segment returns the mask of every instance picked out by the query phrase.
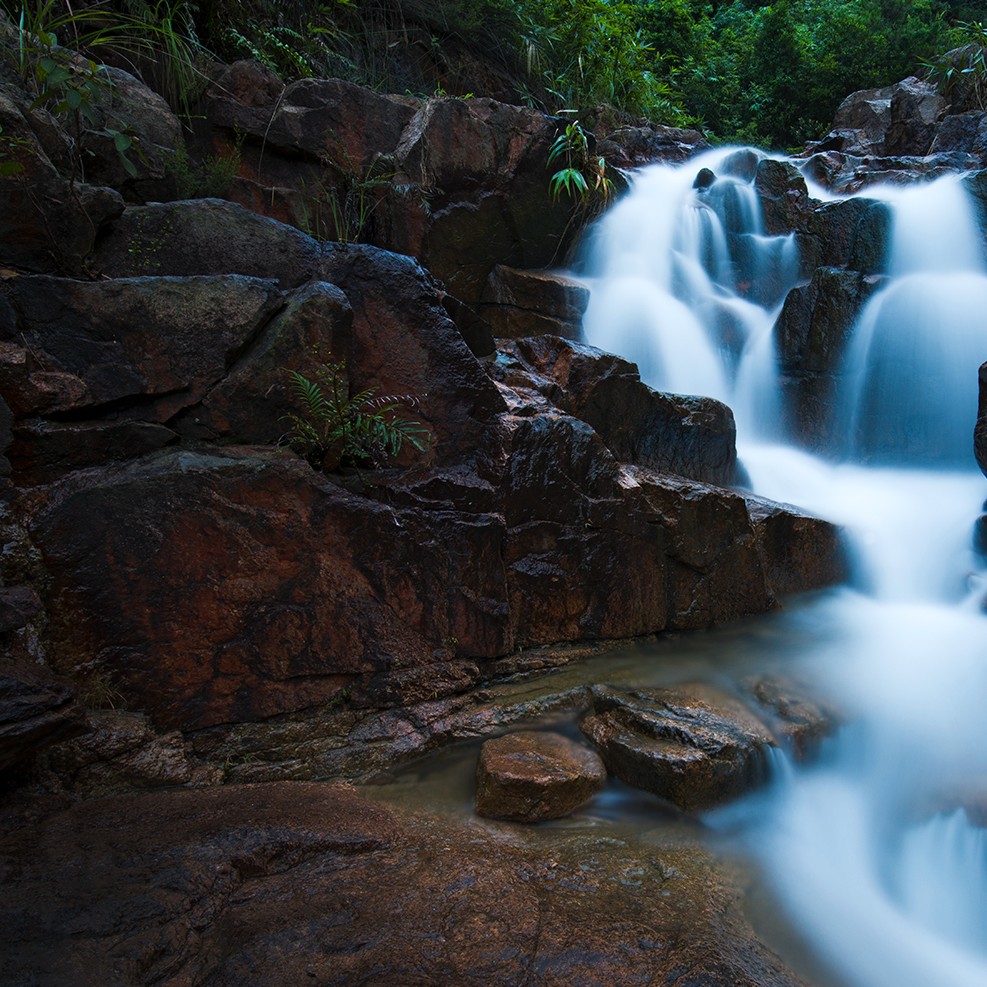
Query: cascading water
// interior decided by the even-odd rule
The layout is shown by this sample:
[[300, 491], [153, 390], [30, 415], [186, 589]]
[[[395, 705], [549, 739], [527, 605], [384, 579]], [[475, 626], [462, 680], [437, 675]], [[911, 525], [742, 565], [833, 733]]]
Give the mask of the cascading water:
[[[978, 365], [987, 358], [987, 267], [971, 208], [955, 178], [886, 192], [894, 217], [889, 279], [862, 312], [846, 357], [846, 390], [839, 395], [847, 444], [845, 462], [832, 464], [778, 443], [779, 408], [772, 327], [785, 294], [798, 279], [798, 260], [791, 238], [763, 236], [750, 182], [729, 173], [752, 152], [717, 151], [682, 168], [656, 166], [637, 175], [631, 193], [601, 220], [588, 266], [593, 298], [584, 323], [589, 342], [638, 361], [644, 379], [659, 389], [711, 395], [730, 402], [738, 419], [739, 451], [757, 493], [807, 507], [848, 527], [857, 570], [853, 586], [814, 604], [834, 635], [794, 656], [845, 715], [847, 724], [814, 764], [783, 772], [770, 792], [726, 818], [742, 827], [777, 895], [820, 963], [843, 984], [862, 987], [983, 987], [987, 982], [987, 831], [970, 823], [967, 810], [979, 801], [982, 823], [987, 813], [987, 623], [970, 591], [970, 530], [984, 496], [984, 481], [971, 459]], [[704, 190], [692, 186], [703, 166], [724, 176]]]

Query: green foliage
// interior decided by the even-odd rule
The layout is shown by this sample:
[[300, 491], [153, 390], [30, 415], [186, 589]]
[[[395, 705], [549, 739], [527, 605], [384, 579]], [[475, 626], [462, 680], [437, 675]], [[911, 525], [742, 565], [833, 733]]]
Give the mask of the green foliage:
[[401, 416], [401, 405], [414, 406], [416, 400], [410, 396], [378, 395], [376, 388], [368, 388], [354, 395], [350, 395], [345, 363], [327, 359], [321, 363], [311, 379], [294, 370], [287, 370], [291, 392], [301, 412], [285, 416], [290, 427], [284, 442], [302, 454], [316, 470], [332, 471], [340, 466], [378, 466], [399, 454], [405, 443], [423, 452], [429, 439], [429, 429], [420, 422]]
[[180, 144], [172, 156], [169, 166], [169, 170], [175, 179], [177, 196], [182, 199], [213, 197], [223, 197], [228, 193], [231, 182], [238, 172], [241, 164], [241, 149], [243, 137], [238, 134], [236, 142], [228, 154], [210, 154], [200, 162], [193, 162], [184, 143]]
[[971, 101], [981, 110], [987, 109], [987, 29], [982, 22], [963, 22], [956, 25], [956, 37], [960, 50], [926, 61], [927, 78], [937, 84], [941, 92], [948, 95], [961, 86], [969, 90]]
[[562, 165], [554, 173], [549, 181], [553, 199], [558, 199], [563, 191], [571, 198], [581, 203], [586, 203], [594, 196], [599, 200], [606, 201], [613, 192], [613, 183], [607, 175], [605, 158], [591, 155], [588, 136], [579, 123], [575, 121], [566, 126], [565, 131], [558, 136], [551, 146], [547, 160], [549, 166], [556, 164]]

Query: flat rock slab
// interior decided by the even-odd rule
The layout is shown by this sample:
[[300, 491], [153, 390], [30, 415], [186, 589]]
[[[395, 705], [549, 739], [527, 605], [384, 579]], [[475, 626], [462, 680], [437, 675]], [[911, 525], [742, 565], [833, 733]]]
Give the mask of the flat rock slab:
[[548, 732], [520, 731], [489, 740], [482, 745], [477, 770], [476, 812], [481, 816], [524, 822], [534, 822], [565, 817], [591, 798], [606, 782], [606, 769], [600, 757], [593, 751], [559, 734]]
[[593, 713], [582, 722], [582, 730], [599, 750], [609, 770], [624, 781], [666, 799], [685, 810], [703, 810], [722, 804], [751, 790], [766, 778], [766, 749], [776, 743], [769, 729], [737, 700], [719, 689], [701, 684], [689, 684], [676, 687], [625, 691], [598, 689]]
[[518, 827], [493, 835], [482, 826], [389, 810], [343, 785], [280, 783], [171, 791], [81, 802], [46, 813], [43, 807], [0, 802], [0, 927], [4, 929], [0, 982], [38, 987], [158, 985], [216, 987], [379, 984], [383, 985], [652, 984], [682, 987], [805, 987], [755, 936], [741, 909], [740, 876], [689, 839], [637, 841], [604, 837], [600, 832]]

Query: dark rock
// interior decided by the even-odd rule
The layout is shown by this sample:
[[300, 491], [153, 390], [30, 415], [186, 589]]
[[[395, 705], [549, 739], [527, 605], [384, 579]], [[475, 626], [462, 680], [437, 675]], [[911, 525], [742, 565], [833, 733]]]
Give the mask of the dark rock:
[[[45, 746], [79, 735], [87, 730], [85, 713], [76, 703], [72, 690], [44, 668], [5, 658], [0, 661], [0, 772], [29, 759]], [[9, 618], [11, 605], [24, 617], [23, 606], [12, 605], [9, 598], [0, 603], [0, 616]]]
[[838, 109], [834, 121], [834, 131], [846, 136], [843, 145], [836, 149], [848, 154], [867, 155], [884, 153], [885, 138], [892, 121], [891, 105], [894, 92], [893, 85], [876, 89], [858, 91], [845, 98]]
[[936, 128], [945, 110], [945, 100], [933, 83], [910, 77], [892, 86], [890, 118], [883, 149], [884, 156], [904, 155], [921, 156], [929, 154], [936, 132]]
[[678, 474], [704, 482], [728, 485], [736, 479], [735, 427], [731, 410], [714, 399], [676, 396], [654, 391], [642, 382], [634, 364], [584, 344], [571, 343], [550, 335], [501, 345], [504, 357], [495, 370], [505, 384], [524, 386], [526, 376], [550, 403], [592, 425], [618, 460]]
[[845, 267], [867, 274], [886, 273], [887, 251], [890, 232], [891, 212], [886, 204], [859, 196], [820, 204], [812, 213], [809, 222], [809, 231], [823, 243], [818, 266]]
[[482, 300], [481, 312], [497, 337], [517, 339], [547, 334], [573, 339], [580, 338], [582, 318], [589, 301], [589, 290], [583, 285], [568, 277], [543, 271], [521, 271], [499, 265], [491, 272]]
[[734, 177], [748, 183], [753, 182], [756, 176], [758, 167], [763, 157], [762, 153], [749, 148], [742, 148], [735, 151], [722, 160], [719, 166], [722, 174]]
[[0, 177], [0, 264], [27, 270], [76, 274], [83, 272], [103, 227], [123, 212], [124, 201], [116, 191], [69, 180], [60, 172], [73, 170], [69, 140], [50, 115], [40, 108], [30, 107], [30, 99], [17, 89], [0, 84], [0, 123], [6, 147], [5, 161], [14, 171]]
[[22, 628], [32, 621], [42, 611], [42, 604], [37, 594], [32, 588], [25, 586], [15, 586], [11, 587], [0, 587], [0, 635]]
[[101, 241], [93, 261], [94, 270], [111, 278], [145, 276], [189, 276], [238, 274], [279, 280], [284, 287], [293, 287], [308, 281], [317, 274], [321, 252], [319, 244], [301, 231], [220, 199], [197, 199], [130, 207]]
[[704, 190], [715, 184], [716, 179], [716, 175], [710, 168], [702, 168], [698, 173], [693, 184], [693, 189]]
[[689, 838], [648, 834], [648, 840], [603, 840], [597, 832], [540, 833], [535, 843], [479, 828], [388, 809], [339, 784], [282, 783], [159, 792], [82, 802], [59, 810], [13, 816], [0, 843], [0, 861], [5, 877], [0, 916], [5, 932], [0, 979], [44, 986], [207, 981], [216, 987], [250, 983], [287, 987], [309, 982], [339, 985], [362, 982], [481, 985], [521, 983], [533, 967], [559, 983], [700, 983], [707, 987], [799, 987], [802, 983], [756, 937], [744, 916], [741, 879]]
[[[347, 687], [374, 687], [382, 704], [394, 704], [387, 683], [402, 681], [406, 698], [435, 684], [431, 665], [456, 652], [480, 658], [511, 651], [502, 522], [493, 516], [393, 509], [352, 495], [319, 476], [295, 457], [276, 452], [209, 456], [180, 452], [164, 452], [150, 459], [48, 489], [47, 502], [30, 527], [53, 580], [48, 600], [53, 663], [67, 671], [85, 665], [110, 675], [129, 707], [148, 710], [158, 726], [190, 728], [260, 718], [325, 702]], [[417, 685], [397, 673], [418, 673]]]
[[[263, 140], [270, 147], [296, 154], [301, 152], [317, 160], [331, 160], [341, 169], [362, 175], [378, 156], [394, 153], [416, 111], [417, 103], [412, 98], [382, 94], [340, 79], [301, 79], [287, 86], [276, 103], [273, 118], [251, 107], [245, 112], [240, 108], [244, 105], [226, 100], [215, 108], [216, 122]], [[258, 92], [265, 92], [266, 86], [251, 91], [252, 102]]]
[[811, 205], [804, 177], [795, 165], [790, 162], [764, 158], [759, 162], [754, 185], [761, 201], [766, 233], [773, 235], [807, 231]]
[[944, 152], [962, 152], [983, 155], [987, 152], [987, 114], [982, 109], [961, 114], [949, 115], [943, 118], [938, 128], [930, 150], [932, 154]]
[[[13, 414], [4, 399], [0, 395], [0, 478], [9, 476], [12, 468], [6, 454], [13, 439]], [[0, 357], [0, 366], [2, 366], [2, 357]]]
[[754, 524], [768, 583], [775, 595], [779, 598], [843, 581], [849, 576], [849, 570], [845, 547], [839, 539], [834, 538], [831, 525], [790, 505], [781, 505], [748, 495], [746, 499], [749, 514]]
[[476, 456], [489, 447], [496, 416], [506, 409], [503, 400], [445, 311], [435, 283], [415, 260], [366, 245], [328, 245], [322, 261], [322, 276], [342, 288], [353, 309], [353, 349], [349, 377], [356, 390], [375, 385], [382, 393], [412, 396], [415, 416], [433, 428], [435, 442], [425, 457], [427, 461], [450, 462]]
[[[79, 151], [83, 156], [86, 178], [92, 184], [109, 186], [121, 191], [132, 201], [172, 197], [175, 185], [172, 163], [175, 151], [182, 143], [181, 124], [164, 99], [131, 74], [119, 68], [105, 66], [100, 70], [104, 81], [90, 107], [91, 116], [81, 134]], [[133, 148], [125, 155], [134, 173], [126, 168], [115, 143], [114, 132], [123, 134], [133, 141]]]
[[668, 475], [655, 474], [635, 467], [626, 467], [623, 482], [641, 497], [651, 515], [651, 524], [661, 527], [667, 556], [667, 628], [681, 630], [708, 627], [722, 618], [731, 619], [747, 614], [765, 612], [777, 603], [768, 583], [765, 562], [757, 541], [757, 534], [743, 498], [724, 490]]
[[81, 282], [39, 276], [15, 278], [6, 283], [7, 298], [18, 317], [17, 343], [28, 348], [30, 354], [22, 359], [9, 349], [0, 376], [9, 405], [18, 417], [141, 403], [141, 418], [162, 423], [182, 408], [196, 402], [218, 381], [280, 304], [280, 294], [271, 282], [241, 277], [138, 278], [96, 282]]
[[824, 451], [838, 448], [844, 437], [837, 435], [836, 388], [845, 352], [857, 319], [867, 301], [881, 285], [882, 278], [835, 268], [819, 267], [809, 284], [794, 288], [787, 297], [775, 329], [781, 372], [787, 379], [786, 402], [792, 410], [790, 417], [792, 435], [809, 447]]
[[856, 272], [827, 267], [817, 269], [810, 284], [794, 288], [787, 297], [776, 327], [780, 366], [784, 373], [834, 373], [838, 371], [854, 325], [862, 308], [881, 283], [881, 279]]
[[482, 816], [528, 823], [565, 817], [581, 806], [603, 787], [606, 779], [606, 768], [595, 752], [556, 733], [523, 731], [486, 741], [482, 746], [477, 768], [476, 813]]
[[629, 169], [659, 162], [671, 163], [683, 162], [697, 153], [709, 148], [709, 144], [698, 131], [651, 124], [639, 126], [620, 126], [615, 129], [607, 129], [606, 136], [597, 143], [598, 154], [604, 156], [608, 164], [618, 169]]
[[191, 753], [191, 745], [177, 730], [163, 735], [155, 733], [147, 717], [142, 714], [106, 709], [88, 713], [90, 731], [82, 737], [62, 743], [45, 755], [44, 767], [56, 772], [63, 786], [75, 796], [89, 798], [128, 793], [136, 790], [183, 786], [194, 787], [222, 784], [223, 770], [200, 763]]
[[688, 811], [710, 808], [736, 798], [762, 783], [767, 776], [765, 751], [776, 743], [769, 730], [736, 699], [710, 686], [691, 684], [669, 689], [621, 691], [598, 688], [592, 714], [582, 721], [582, 729], [599, 750], [609, 770], [627, 783], [651, 792]]
[[978, 417], [974, 432], [974, 451], [977, 462], [983, 472], [987, 476], [987, 363], [983, 363], [979, 370], [979, 400]]
[[838, 725], [836, 714], [828, 705], [811, 697], [804, 686], [789, 678], [773, 676], [753, 680], [747, 683], [751, 695], [762, 711], [775, 737], [798, 761], [806, 761], [815, 756], [824, 740], [833, 735]]
[[289, 392], [287, 370], [296, 370], [312, 379], [320, 362], [330, 359], [352, 363], [353, 350], [352, 309], [339, 287], [322, 282], [314, 282], [293, 291], [285, 300], [285, 306], [216, 386], [207, 393], [200, 404], [186, 412], [177, 426], [182, 433], [190, 436], [226, 442], [275, 445], [287, 430], [286, 414], [300, 411]]
[[135, 458], [166, 446], [178, 438], [176, 432], [162, 425], [144, 421], [124, 421], [69, 423], [28, 420], [18, 424], [9, 454], [16, 482], [20, 486], [30, 486], [49, 482], [72, 470]]

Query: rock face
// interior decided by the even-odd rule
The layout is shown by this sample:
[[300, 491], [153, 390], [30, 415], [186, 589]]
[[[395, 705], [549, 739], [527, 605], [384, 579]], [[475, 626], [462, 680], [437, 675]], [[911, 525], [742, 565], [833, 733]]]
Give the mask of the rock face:
[[672, 983], [687, 969], [690, 982], [711, 987], [804, 987], [803, 982], [760, 943], [743, 916], [740, 879], [718, 870], [707, 851], [682, 839], [613, 845], [593, 831], [570, 833], [557, 842], [496, 839], [479, 828], [396, 814], [340, 785], [284, 783], [155, 793], [79, 803], [39, 818], [5, 812], [0, 861], [5, 876], [0, 915], [5, 932], [0, 979], [45, 987], [156, 982], [295, 986], [310, 981], [341, 986], [369, 979], [385, 983], [520, 984], [534, 967], [547, 980], [562, 983]]
[[523, 731], [486, 741], [482, 746], [477, 767], [476, 813], [485, 817], [529, 823], [565, 817], [586, 802], [603, 787], [606, 780], [606, 770], [600, 757], [590, 750], [556, 733]]
[[581, 322], [589, 300], [589, 289], [570, 278], [538, 271], [522, 271], [498, 265], [490, 274], [480, 310], [495, 337], [516, 339], [534, 336], [549, 335], [578, 340], [581, 335]]
[[31, 758], [41, 748], [54, 743], [67, 740], [85, 732], [88, 728], [84, 711], [75, 701], [74, 694], [67, 684], [56, 679], [42, 668], [33, 668], [25, 663], [4, 659], [0, 661], [0, 774], [12, 767]]
[[582, 722], [583, 731], [599, 750], [609, 770], [627, 783], [643, 788], [689, 811], [710, 808], [743, 794], [767, 779], [766, 749], [776, 743], [767, 727], [734, 698], [706, 685], [687, 685], [675, 688], [621, 692], [597, 689], [593, 713]]

